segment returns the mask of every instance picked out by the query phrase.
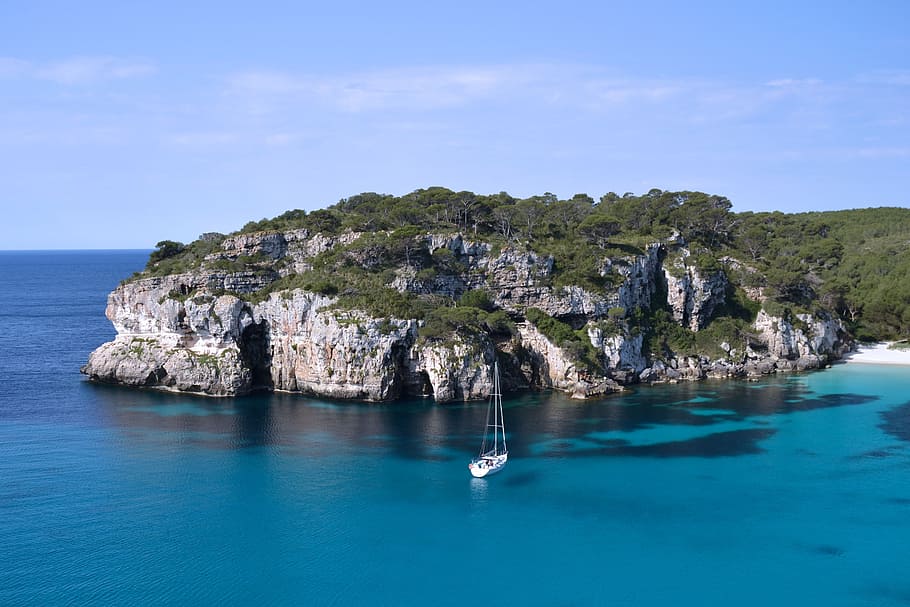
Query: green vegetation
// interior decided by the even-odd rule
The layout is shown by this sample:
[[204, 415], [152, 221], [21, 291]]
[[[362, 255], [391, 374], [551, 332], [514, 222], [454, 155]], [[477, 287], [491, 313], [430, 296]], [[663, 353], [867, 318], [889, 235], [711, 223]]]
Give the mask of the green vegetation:
[[[221, 244], [226, 237], [222, 234], [216, 233], [207, 233], [202, 235], [195, 241], [188, 245], [178, 242], [167, 240], [160, 241], [155, 245], [156, 249], [151, 253], [145, 269], [145, 275], [161, 276], [180, 273], [199, 266], [207, 255], [219, 250]], [[133, 276], [140, 278], [143, 274]]]
[[[336, 247], [311, 259], [312, 269], [298, 274], [290, 273], [257, 292], [243, 296], [258, 302], [274, 292], [297, 288], [337, 298], [336, 309], [360, 309], [378, 318], [414, 318], [426, 321], [426, 335], [473, 331], [508, 332], [509, 318], [499, 317], [488, 293], [481, 290], [465, 292], [457, 303], [446, 296], [401, 294], [400, 280], [419, 287], [414, 291], [438, 291], [434, 284], [453, 284], [464, 278], [465, 260], [446, 248], [428, 252], [426, 233], [458, 233], [489, 244], [494, 255], [510, 246], [520, 253], [535, 252], [544, 263], [553, 262], [552, 275], [533, 279], [555, 289], [577, 286], [597, 293], [624, 280], [616, 270], [654, 241], [679, 236], [693, 253], [676, 266], [666, 263], [670, 272], [682, 273], [687, 265], [704, 275], [724, 271], [732, 283], [725, 308], [716, 311], [710, 324], [697, 334], [675, 325], [667, 310], [634, 311], [604, 320], [615, 333], [626, 320], [646, 335], [647, 348], [657, 356], [673, 353], [708, 354], [720, 337], [736, 348], [761, 305], [745, 296], [744, 288], [762, 290], [766, 311], [798, 322], [796, 314], [829, 310], [844, 320], [856, 336], [867, 339], [910, 338], [910, 209], [890, 208], [798, 214], [770, 213], [733, 213], [726, 197], [696, 192], [670, 192], [654, 189], [642, 195], [608, 193], [597, 200], [583, 193], [562, 200], [550, 193], [520, 199], [503, 192], [489, 196], [431, 186], [402, 196], [368, 193], [348, 197], [327, 208], [310, 212], [294, 209], [277, 217], [248, 223], [238, 234], [300, 230], [332, 236], [352, 231], [363, 234], [349, 245]], [[214, 272], [265, 272], [282, 266], [263, 254], [218, 255], [224, 234], [207, 234], [190, 244], [164, 240], [157, 244], [141, 277], [173, 274], [201, 267]], [[557, 344], [586, 344], [570, 327], [559, 328], [538, 317]]]
[[376, 318], [421, 319], [425, 316], [429, 307], [422, 301], [416, 299], [409, 295], [387, 287], [379, 287], [374, 290], [344, 294], [338, 300], [336, 307], [343, 310], [362, 310]]
[[739, 257], [750, 261], [759, 271], [756, 282], [765, 289], [770, 300], [765, 305], [795, 311], [812, 311], [819, 308], [829, 309], [845, 320], [858, 338], [874, 340], [910, 337], [910, 209], [896, 208], [869, 209], [795, 214], [771, 213], [745, 213], [738, 215], [739, 225], [732, 247]]
[[420, 329], [420, 335], [427, 339], [443, 339], [453, 333], [468, 337], [484, 333], [489, 334], [512, 335], [516, 330], [514, 324], [504, 311], [489, 312], [475, 307], [460, 306], [456, 307], [438, 307], [427, 314], [424, 326]]
[[715, 248], [730, 241], [736, 222], [735, 215], [730, 213], [731, 203], [726, 198], [697, 192], [666, 192], [654, 189], [643, 195], [607, 193], [598, 202], [585, 194], [578, 194], [567, 200], [561, 200], [549, 193], [524, 199], [516, 199], [504, 192], [493, 195], [480, 195], [465, 191], [457, 192], [439, 187], [431, 187], [398, 197], [372, 193], [365, 193], [343, 199], [329, 208], [307, 213], [301, 210], [289, 211], [273, 219], [266, 219], [246, 224], [241, 233], [301, 229], [333, 235], [349, 230], [360, 232], [398, 231], [405, 227], [418, 229], [411, 234], [444, 231], [460, 231], [471, 236], [498, 237], [506, 241], [539, 243], [552, 239], [572, 239], [602, 250], [633, 237], [664, 238], [676, 230], [689, 242]]

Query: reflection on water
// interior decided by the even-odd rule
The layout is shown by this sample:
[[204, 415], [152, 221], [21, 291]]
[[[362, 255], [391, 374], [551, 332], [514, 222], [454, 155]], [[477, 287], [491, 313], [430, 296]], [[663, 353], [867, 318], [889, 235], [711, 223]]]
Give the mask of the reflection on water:
[[[769, 420], [799, 412], [861, 404], [874, 400], [875, 396], [848, 393], [818, 394], [809, 392], [803, 382], [772, 378], [760, 384], [732, 381], [646, 387], [597, 401], [575, 401], [555, 392], [527, 394], [506, 401], [506, 425], [513, 457], [542, 457], [631, 456], [638, 457], [721, 457], [761, 453], [761, 443], [777, 432]], [[237, 399], [217, 399], [90, 385], [109, 423], [130, 434], [142, 429], [180, 435], [183, 441], [215, 449], [241, 449], [255, 447], [277, 447], [304, 452], [308, 456], [326, 456], [344, 450], [367, 450], [412, 459], [444, 461], [468, 458], [479, 445], [486, 414], [486, 403], [437, 405], [425, 399], [384, 404], [332, 402], [285, 394], [269, 394]]]
[[484, 478], [480, 478], [470, 477], [470, 483], [471, 499], [474, 506], [484, 505], [487, 503], [488, 495], [488, 481]]

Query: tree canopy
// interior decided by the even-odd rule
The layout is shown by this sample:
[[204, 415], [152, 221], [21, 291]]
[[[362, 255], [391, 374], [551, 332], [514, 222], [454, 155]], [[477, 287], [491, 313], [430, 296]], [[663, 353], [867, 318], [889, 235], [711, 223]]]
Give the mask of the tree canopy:
[[[505, 192], [486, 195], [431, 186], [400, 196], [367, 192], [345, 198], [327, 208], [308, 212], [299, 209], [246, 224], [240, 232], [307, 230], [333, 236], [349, 230], [366, 234], [353, 244], [320, 257], [307, 277], [283, 279], [277, 285], [305, 283], [324, 292], [365, 299], [390, 285], [383, 278], [396, 267], [408, 267], [421, 280], [460, 272], [458, 261], [442, 249], [431, 255], [421, 246], [421, 234], [459, 232], [468, 237], [500, 246], [523, 247], [554, 258], [554, 286], [576, 285], [595, 290], [609, 286], [614, 279], [602, 262], [607, 257], [641, 252], [646, 243], [673, 237], [686, 242], [693, 255], [688, 260], [705, 272], [724, 270], [734, 285], [762, 293], [768, 305], [788, 308], [795, 312], [825, 309], [841, 317], [859, 337], [874, 339], [910, 337], [910, 208], [885, 208], [792, 214], [780, 213], [734, 213], [727, 197], [699, 192], [652, 189], [642, 195], [608, 193], [596, 199], [582, 192], [562, 201], [551, 192], [519, 199]], [[162, 240], [150, 258], [147, 272], [164, 274], [199, 265], [224, 237], [215, 233], [188, 245]], [[403, 306], [394, 295], [373, 298]], [[486, 307], [472, 299], [467, 306], [481, 311]], [[248, 262], [254, 265], [263, 260], [239, 260], [231, 267]]]

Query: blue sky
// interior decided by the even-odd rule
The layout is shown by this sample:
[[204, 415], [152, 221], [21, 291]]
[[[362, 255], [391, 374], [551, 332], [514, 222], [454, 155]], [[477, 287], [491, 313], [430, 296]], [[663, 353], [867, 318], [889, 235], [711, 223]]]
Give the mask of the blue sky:
[[250, 220], [274, 216], [290, 208], [317, 209], [364, 190], [398, 194], [433, 185], [490, 193], [574, 195], [661, 189], [695, 189], [728, 196], [737, 210], [816, 210], [910, 204], [910, 2], [505, 2], [409, 3], [49, 2], [4, 0], [0, 14], [0, 249], [71, 248], [150, 248], [161, 239], [190, 241], [205, 231], [231, 232]]

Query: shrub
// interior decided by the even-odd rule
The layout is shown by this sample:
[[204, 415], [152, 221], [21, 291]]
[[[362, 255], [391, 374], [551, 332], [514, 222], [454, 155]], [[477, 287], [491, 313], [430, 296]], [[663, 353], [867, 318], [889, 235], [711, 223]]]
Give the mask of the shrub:
[[484, 322], [489, 332], [495, 334], [503, 334], [514, 335], [518, 333], [514, 323], [505, 311], [501, 310], [488, 314]]
[[415, 298], [409, 294], [404, 294], [394, 289], [382, 287], [369, 292], [342, 295], [334, 306], [336, 309], [361, 310], [375, 318], [422, 319], [426, 311]]
[[464, 335], [479, 333], [485, 329], [483, 323], [487, 314], [482, 310], [472, 307], [460, 306], [458, 307], [442, 307], [434, 309], [427, 314], [425, 322], [419, 332], [421, 336], [430, 339], [443, 339], [455, 331]]
[[495, 307], [488, 293], [481, 289], [477, 289], [473, 290], [467, 291], [459, 298], [459, 305], [462, 306], [477, 308], [484, 310], [488, 312], [492, 311]]
[[526, 310], [526, 318], [530, 322], [553, 343], [558, 344], [567, 341], [571, 341], [575, 339], [575, 334], [571, 326], [557, 319], [552, 317], [542, 310], [532, 307]]

